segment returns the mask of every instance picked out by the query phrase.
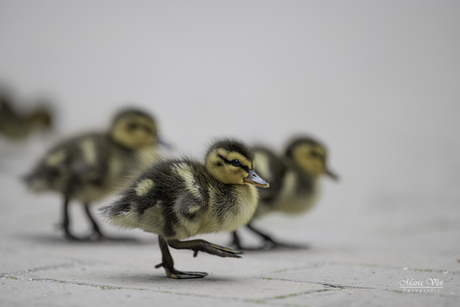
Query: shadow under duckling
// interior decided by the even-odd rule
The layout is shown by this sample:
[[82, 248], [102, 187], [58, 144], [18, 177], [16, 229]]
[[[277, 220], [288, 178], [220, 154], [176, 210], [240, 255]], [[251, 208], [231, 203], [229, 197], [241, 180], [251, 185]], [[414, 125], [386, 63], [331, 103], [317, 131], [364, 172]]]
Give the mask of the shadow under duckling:
[[24, 140], [33, 132], [37, 130], [47, 130], [52, 128], [53, 118], [51, 108], [45, 104], [40, 103], [35, 108], [35, 109], [29, 112], [22, 112], [16, 108], [15, 108], [11, 98], [4, 93], [0, 93], [0, 134], [11, 140]]
[[271, 249], [279, 247], [298, 248], [304, 248], [301, 246], [277, 242], [268, 235], [254, 228], [251, 222], [271, 212], [281, 212], [286, 214], [295, 215], [301, 214], [311, 209], [316, 203], [318, 199], [320, 190], [320, 177], [324, 174], [337, 181], [339, 177], [327, 168], [327, 149], [322, 143], [310, 137], [301, 136], [294, 139], [287, 146], [283, 156], [279, 156], [272, 151], [264, 147], [257, 147], [253, 149], [256, 163], [256, 171], [270, 182], [270, 186], [268, 189], [260, 190], [260, 198], [258, 206], [253, 218], [246, 226], [251, 231], [264, 239], [264, 244], [258, 248], [250, 248], [241, 246], [241, 241], [237, 232], [233, 232], [233, 245], [240, 249], [247, 250], [251, 249], [254, 250]]
[[169, 278], [201, 278], [208, 275], [204, 272], [187, 272], [176, 270], [168, 246], [177, 249], [191, 249], [195, 258], [199, 251], [222, 257], [240, 258], [243, 253], [199, 239], [187, 241], [182, 240], [196, 235], [224, 231], [232, 231], [248, 222], [252, 217], [256, 209], [258, 198], [258, 192], [254, 185], [266, 188], [268, 184], [255, 173], [253, 154], [243, 143], [230, 139], [222, 139], [213, 143], [207, 152], [204, 164], [187, 158], [176, 160], [166, 160], [155, 165], [136, 178], [130, 188], [121, 193], [120, 197], [113, 205], [101, 208], [101, 213], [111, 224], [126, 228], [139, 228], [158, 235], [160, 248], [162, 253], [162, 262], [155, 267], [163, 267]]
[[[97, 201], [127, 185], [127, 179], [133, 175], [133, 170], [141, 169], [142, 153], [151, 149], [157, 140], [157, 129], [155, 120], [151, 115], [136, 109], [125, 109], [115, 116], [108, 132], [99, 132], [83, 134], [63, 141], [50, 150], [30, 174], [24, 177], [27, 187], [34, 192], [52, 191], [63, 195], [63, 219], [62, 226], [66, 238], [72, 240], [83, 240], [72, 234], [70, 229], [69, 202], [75, 200], [82, 202], [87, 216], [92, 223], [93, 231], [91, 235], [84, 240], [92, 239], [106, 239], [90, 212], [89, 206], [91, 202]], [[150, 154], [155, 155], [155, 149]]]

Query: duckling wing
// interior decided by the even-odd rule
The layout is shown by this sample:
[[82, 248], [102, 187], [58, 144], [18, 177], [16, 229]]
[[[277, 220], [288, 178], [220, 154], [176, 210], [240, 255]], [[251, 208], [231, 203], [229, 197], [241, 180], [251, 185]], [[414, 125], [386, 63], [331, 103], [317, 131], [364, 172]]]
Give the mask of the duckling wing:
[[200, 226], [197, 220], [207, 205], [205, 194], [195, 179], [195, 174], [203, 167], [182, 161], [165, 161], [155, 165], [134, 180], [130, 187], [121, 193], [119, 198], [110, 206], [101, 209], [101, 213], [114, 225], [130, 228], [138, 228], [170, 238], [186, 238], [194, 235]]
[[[117, 178], [122, 174], [122, 170], [127, 168], [124, 164], [123, 160], [129, 161], [129, 154], [123, 152], [123, 149], [117, 149], [107, 136], [103, 134], [92, 133], [75, 137], [64, 141], [53, 148], [49, 151], [34, 170], [26, 177], [26, 181], [30, 188], [36, 191], [51, 190], [58, 191], [63, 193], [79, 195], [79, 198], [90, 200], [96, 199], [107, 193], [106, 189], [112, 185], [116, 185]], [[94, 194], [93, 196], [83, 195], [90, 193], [86, 190], [89, 186]]]

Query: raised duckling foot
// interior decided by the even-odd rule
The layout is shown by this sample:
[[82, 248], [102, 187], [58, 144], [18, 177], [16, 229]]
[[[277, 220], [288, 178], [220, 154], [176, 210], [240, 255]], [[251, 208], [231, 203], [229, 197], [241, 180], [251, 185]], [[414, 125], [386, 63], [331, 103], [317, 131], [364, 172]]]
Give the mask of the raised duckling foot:
[[193, 257], [196, 257], [199, 251], [218, 256], [223, 257], [241, 258], [241, 254], [245, 254], [241, 251], [235, 250], [222, 246], [203, 240], [200, 239], [196, 240], [185, 241], [173, 240], [167, 240], [169, 246], [176, 249], [189, 249], [194, 251]]

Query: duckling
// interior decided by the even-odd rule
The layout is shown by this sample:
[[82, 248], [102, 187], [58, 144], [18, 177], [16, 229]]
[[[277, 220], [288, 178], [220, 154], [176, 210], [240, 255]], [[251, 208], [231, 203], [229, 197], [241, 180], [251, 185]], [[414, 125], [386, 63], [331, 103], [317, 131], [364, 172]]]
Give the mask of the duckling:
[[[312, 208], [317, 202], [320, 190], [320, 183], [319, 178], [324, 174], [338, 181], [338, 176], [329, 170], [327, 166], [327, 152], [326, 147], [316, 140], [310, 137], [305, 137], [301, 136], [294, 139], [289, 143], [282, 158], [272, 151], [263, 147], [258, 147], [254, 148], [255, 160], [257, 164], [256, 170], [259, 174], [271, 182], [270, 188], [260, 191], [260, 200], [256, 211], [252, 220], [245, 226], [250, 230], [260, 236], [265, 240], [264, 245], [259, 249], [269, 249], [277, 247], [293, 247], [295, 246], [280, 243], [275, 241], [269, 236], [259, 231], [252, 226], [251, 221], [271, 212], [280, 212], [293, 215], [297, 215], [305, 212]], [[239, 237], [236, 231], [233, 234], [233, 243], [239, 249], [246, 249], [241, 246]]]
[[14, 108], [11, 99], [3, 92], [0, 96], [0, 133], [9, 139], [16, 140], [24, 139], [32, 133], [33, 131], [41, 129], [50, 129], [52, 126], [52, 112], [45, 104], [37, 106], [31, 113], [25, 114]]
[[127, 228], [139, 228], [158, 235], [159, 243], [162, 254], [162, 262], [154, 267], [158, 268], [163, 267], [168, 277], [181, 279], [190, 278], [201, 278], [208, 275], [204, 272], [188, 272], [176, 270], [168, 246], [177, 249], [191, 249], [195, 258], [199, 251], [222, 257], [241, 258], [242, 252], [231, 249], [199, 239], [187, 241], [182, 240], [196, 235], [224, 231], [232, 231], [248, 222], [255, 212], [258, 200], [258, 192], [255, 186], [266, 188], [270, 185], [254, 172], [254, 161], [252, 152], [241, 142], [231, 139], [221, 139], [214, 142], [208, 149], [204, 164], [188, 158], [173, 160], [166, 160], [155, 165], [139, 176], [128, 189], [121, 193], [120, 198], [111, 205], [101, 209], [101, 214], [114, 225]]
[[[87, 238], [100, 239], [104, 238], [99, 227], [89, 211], [89, 203], [99, 200], [123, 186], [125, 179], [132, 175], [131, 171], [141, 167], [141, 153], [150, 149], [157, 141], [157, 130], [156, 123], [153, 117], [143, 111], [135, 109], [127, 109], [119, 112], [114, 118], [108, 132], [96, 132], [79, 135], [63, 141], [50, 150], [38, 164], [33, 171], [24, 178], [27, 185], [33, 192], [53, 191], [63, 195], [63, 219], [62, 226], [66, 238], [72, 240], [82, 240], [71, 233], [68, 207], [71, 200], [76, 200], [82, 202], [87, 216], [93, 226], [93, 234]], [[152, 151], [153, 156], [157, 153]]]

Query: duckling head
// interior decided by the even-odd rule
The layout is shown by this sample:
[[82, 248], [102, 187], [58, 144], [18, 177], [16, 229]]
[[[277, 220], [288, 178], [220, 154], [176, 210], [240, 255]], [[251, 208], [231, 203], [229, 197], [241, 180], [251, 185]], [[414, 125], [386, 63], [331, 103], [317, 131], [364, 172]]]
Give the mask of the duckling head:
[[309, 137], [300, 137], [291, 141], [287, 147], [285, 154], [285, 156], [296, 164], [304, 171], [316, 177], [325, 174], [335, 180], [338, 180], [338, 176], [327, 168], [327, 150], [325, 146], [319, 142]]
[[242, 143], [238, 141], [230, 139], [221, 139], [213, 143], [208, 150], [206, 157], [206, 168], [213, 177], [224, 184], [250, 184], [266, 188], [270, 185], [257, 174], [254, 170], [255, 166], [253, 153]]
[[152, 116], [142, 111], [135, 109], [130, 109], [119, 112], [115, 117], [110, 130], [111, 138], [117, 143], [127, 148], [134, 149], [141, 149], [152, 145], [157, 142], [157, 128], [156, 123]]

